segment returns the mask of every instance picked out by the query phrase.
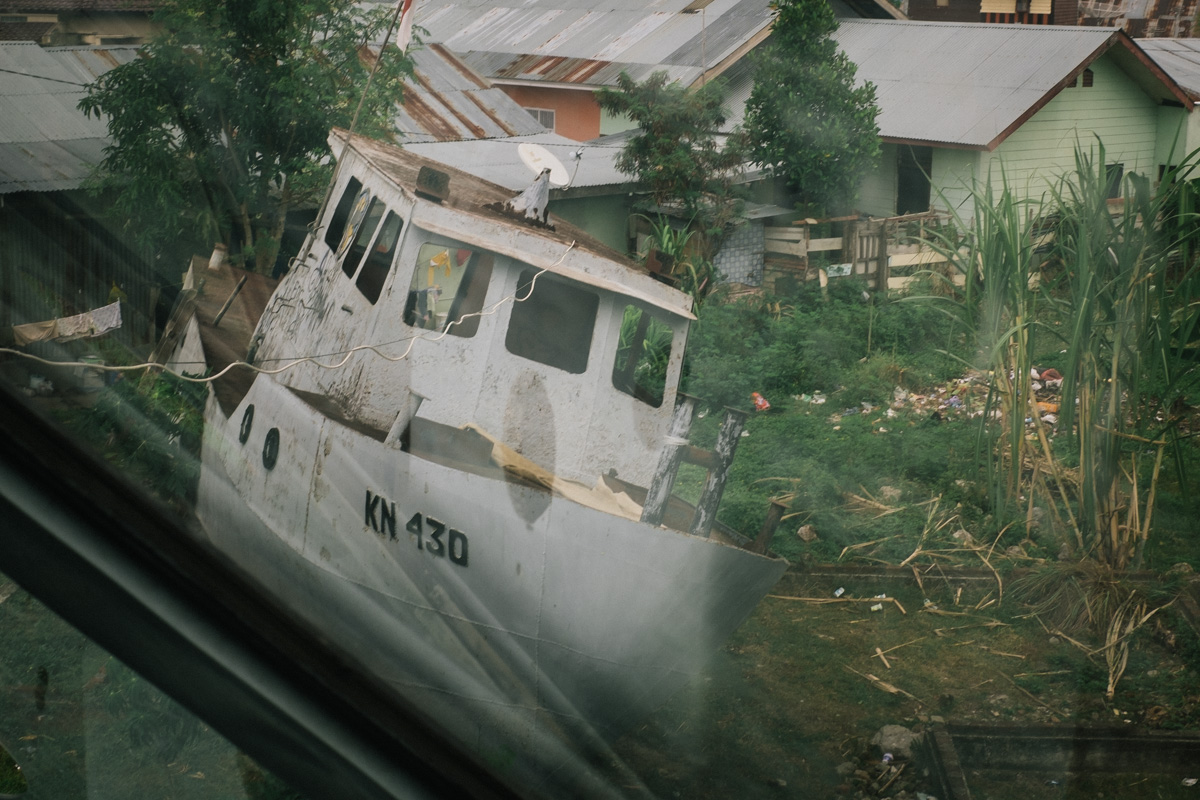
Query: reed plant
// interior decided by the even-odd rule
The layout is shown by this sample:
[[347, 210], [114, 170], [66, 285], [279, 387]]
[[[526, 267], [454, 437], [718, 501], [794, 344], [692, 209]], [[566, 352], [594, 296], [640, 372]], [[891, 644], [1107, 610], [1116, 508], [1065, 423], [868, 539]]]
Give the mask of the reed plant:
[[[1032, 519], [1035, 503], [1047, 507], [1069, 530], [1067, 548], [1119, 570], [1141, 567], [1166, 453], [1181, 471], [1179, 416], [1171, 412], [1200, 386], [1200, 369], [1193, 354], [1200, 313], [1200, 284], [1194, 257], [1199, 230], [1192, 177], [1197, 155], [1164, 172], [1157, 186], [1138, 174], [1124, 175], [1117, 198], [1102, 143], [1091, 149], [1076, 148], [1074, 169], [1059, 178], [1041, 195], [1015, 192], [1002, 173], [973, 188], [973, 216], [937, 244], [966, 277], [965, 288], [950, 307], [976, 338], [979, 367], [990, 373], [988, 400], [980, 422], [980, 454], [988, 470], [991, 501], [999, 519]], [[1038, 357], [1053, 352], [1062, 376], [1056, 444], [1030, 377]]]

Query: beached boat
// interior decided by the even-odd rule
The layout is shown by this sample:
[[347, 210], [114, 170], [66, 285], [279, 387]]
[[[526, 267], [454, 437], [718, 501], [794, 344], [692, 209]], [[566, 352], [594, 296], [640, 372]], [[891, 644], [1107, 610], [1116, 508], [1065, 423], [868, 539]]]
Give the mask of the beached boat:
[[554, 753], [583, 740], [598, 740], [645, 714], [698, 671], [780, 577], [787, 564], [669, 496], [672, 467], [685, 452], [691, 402], [678, 403], [677, 389], [692, 299], [561, 220], [511, 209], [512, 192], [395, 147], [338, 131], [330, 136], [339, 163], [329, 204], [289, 272], [279, 283], [199, 259], [192, 264], [191, 286], [165, 341], [176, 369], [196, 373], [198, 361], [216, 371], [244, 358], [261, 372], [235, 366], [214, 384], [207, 410], [197, 514], [211, 541], [350, 657], [400, 691], [493, 764], [535, 760], [523, 772], [544, 777]]

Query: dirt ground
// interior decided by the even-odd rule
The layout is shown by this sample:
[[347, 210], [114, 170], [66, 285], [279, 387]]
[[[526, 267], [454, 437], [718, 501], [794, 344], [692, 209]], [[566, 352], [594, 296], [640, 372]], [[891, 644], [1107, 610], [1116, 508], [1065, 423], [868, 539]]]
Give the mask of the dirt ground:
[[[1111, 702], [1105, 699], [1108, 676], [1104, 658], [1088, 657], [1080, 645], [1050, 632], [1009, 600], [996, 601], [1000, 586], [994, 579], [960, 583], [925, 581], [924, 592], [912, 581], [812, 577], [790, 572], [715, 658], [709, 670], [618, 744], [618, 753], [647, 782], [642, 796], [699, 798], [852, 797], [861, 789], [839, 766], [878, 767], [880, 752], [870, 742], [882, 725], [897, 724], [921, 732], [951, 723], [1121, 726], [1149, 730], [1200, 727], [1200, 681], [1194, 668], [1150, 629], [1136, 638], [1127, 669]], [[876, 796], [939, 796], [921, 763], [913, 763], [907, 776]], [[1061, 787], [1071, 784], [1071, 776], [1040, 776], [1037, 787]], [[1004, 796], [982, 786], [989, 776], [974, 775], [984, 798]], [[1177, 777], [1160, 781], [1178, 791]], [[1011, 796], [1032, 799], [1027, 787]], [[1138, 775], [1137, 783], [1158, 779], [1152, 775]], [[1106, 796], [1057, 793], [1049, 796]], [[909, 795], [894, 794], [907, 784]]]

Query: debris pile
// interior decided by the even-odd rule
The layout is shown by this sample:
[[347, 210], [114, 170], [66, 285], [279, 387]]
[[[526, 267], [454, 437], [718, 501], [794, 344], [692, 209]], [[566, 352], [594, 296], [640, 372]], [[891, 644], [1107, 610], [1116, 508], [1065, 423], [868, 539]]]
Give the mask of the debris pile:
[[[936, 423], [957, 417], [975, 418], [984, 414], [991, 378], [990, 373], [973, 370], [960, 377], [923, 394], [896, 385], [891, 403], [883, 406], [864, 401], [855, 406], [848, 406], [829, 415], [828, 422], [837, 430], [844, 418], [860, 414], [877, 415], [871, 421], [876, 433], [888, 433], [890, 425], [896, 425], [906, 418], [907, 425], [914, 425], [923, 420]], [[1060, 405], [1060, 395], [1063, 379], [1056, 369], [1031, 370], [1032, 387], [1040, 420], [1051, 427], [1057, 423]], [[824, 405], [829, 401], [828, 396], [819, 391], [793, 396], [798, 404]], [[1031, 427], [1034, 419], [1030, 417], [1026, 421]]]
[[841, 782], [837, 786], [837, 796], [857, 800], [868, 798], [892, 798], [896, 800], [937, 800], [930, 792], [930, 770], [921, 764], [915, 749], [922, 739], [923, 732], [898, 725], [884, 725], [869, 743], [864, 739], [848, 740], [847, 760], [835, 768]]

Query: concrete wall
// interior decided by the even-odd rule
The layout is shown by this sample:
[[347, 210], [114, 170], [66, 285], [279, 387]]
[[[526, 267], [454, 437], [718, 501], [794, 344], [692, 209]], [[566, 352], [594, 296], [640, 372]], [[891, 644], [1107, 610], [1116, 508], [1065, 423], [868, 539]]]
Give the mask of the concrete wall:
[[520, 85], [498, 85], [501, 89], [523, 108], [551, 109], [555, 111], [555, 132], [578, 141], [586, 141], [601, 135], [601, 111], [590, 88], [573, 89]]

